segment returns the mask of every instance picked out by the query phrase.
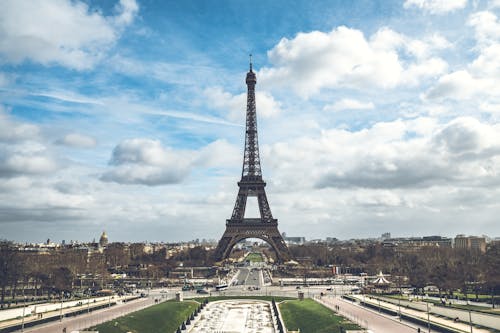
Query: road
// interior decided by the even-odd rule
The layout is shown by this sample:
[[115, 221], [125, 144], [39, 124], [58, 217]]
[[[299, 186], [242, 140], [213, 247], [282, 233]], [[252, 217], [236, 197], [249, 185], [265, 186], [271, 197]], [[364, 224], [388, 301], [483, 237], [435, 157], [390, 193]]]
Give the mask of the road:
[[262, 272], [260, 268], [248, 267], [243, 267], [238, 269], [238, 271], [235, 285], [238, 286], [256, 287], [260, 288], [263, 284], [263, 276]]

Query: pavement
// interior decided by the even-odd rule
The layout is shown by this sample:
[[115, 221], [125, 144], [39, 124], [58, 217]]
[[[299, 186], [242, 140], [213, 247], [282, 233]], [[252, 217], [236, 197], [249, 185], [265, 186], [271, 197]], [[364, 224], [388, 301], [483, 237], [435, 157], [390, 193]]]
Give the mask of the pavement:
[[[477, 302], [473, 300], [468, 300], [468, 301], [449, 298], [448, 300], [447, 298], [447, 302], [451, 302], [451, 304], [460, 305], [472, 305], [491, 309], [493, 305], [485, 302]], [[425, 298], [436, 301], [440, 301], [444, 298], [442, 298], [432, 296], [426, 296]]]
[[62, 302], [51, 302], [32, 304], [25, 307], [20, 307], [12, 309], [7, 309], [0, 311], [0, 329], [12, 325], [18, 321], [24, 314], [26, 322], [37, 320], [37, 316], [42, 316], [45, 318], [55, 316], [89, 308], [92, 309], [92, 308], [110, 303], [119, 302], [135, 296], [107, 296], [105, 297], [100, 297], [66, 301]]
[[397, 319], [388, 317], [347, 301], [338, 296], [324, 296], [326, 297], [315, 298], [315, 300], [360, 326], [374, 333], [416, 333], [419, 327], [422, 332], [427, 332], [427, 328], [420, 326], [414, 325], [404, 322], [399, 322]]
[[[462, 332], [471, 332], [470, 324], [459, 322], [455, 322], [449, 318], [441, 317], [431, 314], [417, 310], [404, 307], [399, 307], [398, 305], [387, 302], [377, 299], [371, 299], [362, 295], [353, 295], [353, 297], [361, 301], [371, 304], [375, 306], [379, 306], [390, 309], [396, 312], [400, 310], [402, 314], [421, 319], [425, 321], [429, 320], [430, 322], [449, 327]], [[473, 327], [472, 333], [491, 333], [491, 331], [489, 330]]]
[[[126, 303], [121, 303], [111, 307], [93, 311], [87, 314], [83, 314], [75, 317], [63, 317], [61, 321], [50, 322], [45, 324], [38, 325], [34, 327], [24, 329], [24, 332], [43, 333], [57, 333], [62, 332], [65, 327], [67, 332], [77, 331], [85, 329], [127, 314], [131, 312], [137, 311], [155, 304], [155, 298], [151, 297], [147, 298], [142, 298]], [[22, 332], [20, 329], [14, 332]]]

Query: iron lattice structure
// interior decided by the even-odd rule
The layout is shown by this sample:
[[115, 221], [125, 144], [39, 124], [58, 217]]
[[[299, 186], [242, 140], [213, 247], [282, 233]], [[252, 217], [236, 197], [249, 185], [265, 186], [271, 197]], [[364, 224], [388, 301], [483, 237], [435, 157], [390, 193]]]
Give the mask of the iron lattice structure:
[[[246, 76], [247, 94], [246, 126], [244, 155], [241, 179], [238, 183], [239, 189], [234, 208], [230, 219], [226, 220], [226, 229], [215, 251], [215, 259], [218, 261], [228, 258], [233, 247], [240, 241], [247, 238], [258, 238], [263, 240], [271, 246], [276, 254], [278, 261], [283, 262], [291, 259], [290, 252], [277, 228], [278, 220], [273, 218], [266, 194], [265, 189], [266, 183], [262, 178], [258, 143], [257, 120], [255, 96], [256, 75], [253, 71], [251, 61], [250, 68]], [[257, 197], [258, 207], [259, 205], [260, 218], [244, 218], [247, 200], [248, 196]]]

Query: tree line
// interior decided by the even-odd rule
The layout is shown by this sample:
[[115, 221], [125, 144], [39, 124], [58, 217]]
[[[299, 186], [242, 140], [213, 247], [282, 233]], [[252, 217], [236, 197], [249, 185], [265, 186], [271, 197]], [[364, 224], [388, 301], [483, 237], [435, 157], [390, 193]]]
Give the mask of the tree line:
[[95, 248], [91, 251], [85, 248], [78, 248], [64, 247], [51, 250], [45, 253], [22, 251], [13, 243], [9, 241], [0, 241], [0, 307], [4, 307], [9, 303], [21, 301], [26, 295], [31, 299], [60, 297], [81, 292], [88, 292], [105, 288], [112, 283], [111, 274], [125, 274], [129, 277], [154, 281], [168, 276], [182, 263], [187, 266], [202, 266], [208, 264], [212, 264], [211, 255], [204, 247], [198, 246], [181, 250], [168, 257], [166, 247], [150, 253], [144, 251], [145, 245], [140, 243], [133, 244], [111, 243], [101, 251]]
[[[0, 307], [23, 296], [48, 298], [90, 289], [96, 290], [107, 287], [112, 282], [111, 274], [125, 274], [129, 277], [154, 281], [180, 275], [174, 275], [180, 266], [188, 267], [213, 266], [212, 251], [200, 246], [170, 252], [166, 247], [146, 253], [144, 244], [111, 243], [102, 251], [65, 247], [53, 250], [45, 254], [20, 250], [10, 241], [0, 241]], [[313, 244], [289, 247], [295, 258], [307, 258], [313, 269], [317, 269], [325, 274], [331, 274], [331, 265], [338, 266], [345, 271], [374, 275], [381, 271], [392, 275], [394, 282], [421, 289], [428, 285], [435, 285], [440, 292], [447, 293], [458, 290], [495, 295], [500, 295], [500, 245], [490, 245], [485, 253], [476, 251], [434, 247], [424, 247], [416, 251], [401, 251], [397, 249], [384, 247], [380, 244], [376, 243], [362, 246], [355, 244]], [[281, 270], [290, 275], [303, 272], [282, 266]], [[236, 249], [232, 254], [242, 256], [243, 252]]]
[[484, 254], [480, 251], [430, 246], [411, 251], [401, 251], [400, 249], [384, 247], [380, 242], [364, 246], [336, 244], [332, 245], [322, 244], [316, 244], [290, 247], [291, 251], [295, 257], [310, 257], [315, 267], [336, 266], [358, 272], [362, 271], [370, 275], [374, 275], [381, 271], [394, 277], [396, 283], [409, 285], [418, 289], [431, 285], [436, 286], [440, 292], [447, 293], [458, 290], [494, 295], [500, 295], [500, 245], [496, 244], [489, 246]]

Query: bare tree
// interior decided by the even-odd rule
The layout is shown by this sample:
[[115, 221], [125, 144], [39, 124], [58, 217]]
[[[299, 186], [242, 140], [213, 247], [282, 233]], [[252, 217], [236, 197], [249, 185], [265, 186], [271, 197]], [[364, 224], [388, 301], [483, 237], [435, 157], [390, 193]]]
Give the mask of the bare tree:
[[1, 290], [0, 307], [3, 308], [5, 304], [5, 298], [7, 291], [7, 287], [13, 288], [14, 285], [17, 285], [18, 280], [22, 274], [22, 265], [19, 265], [19, 255], [12, 242], [6, 241], [0, 241], [0, 288]]

